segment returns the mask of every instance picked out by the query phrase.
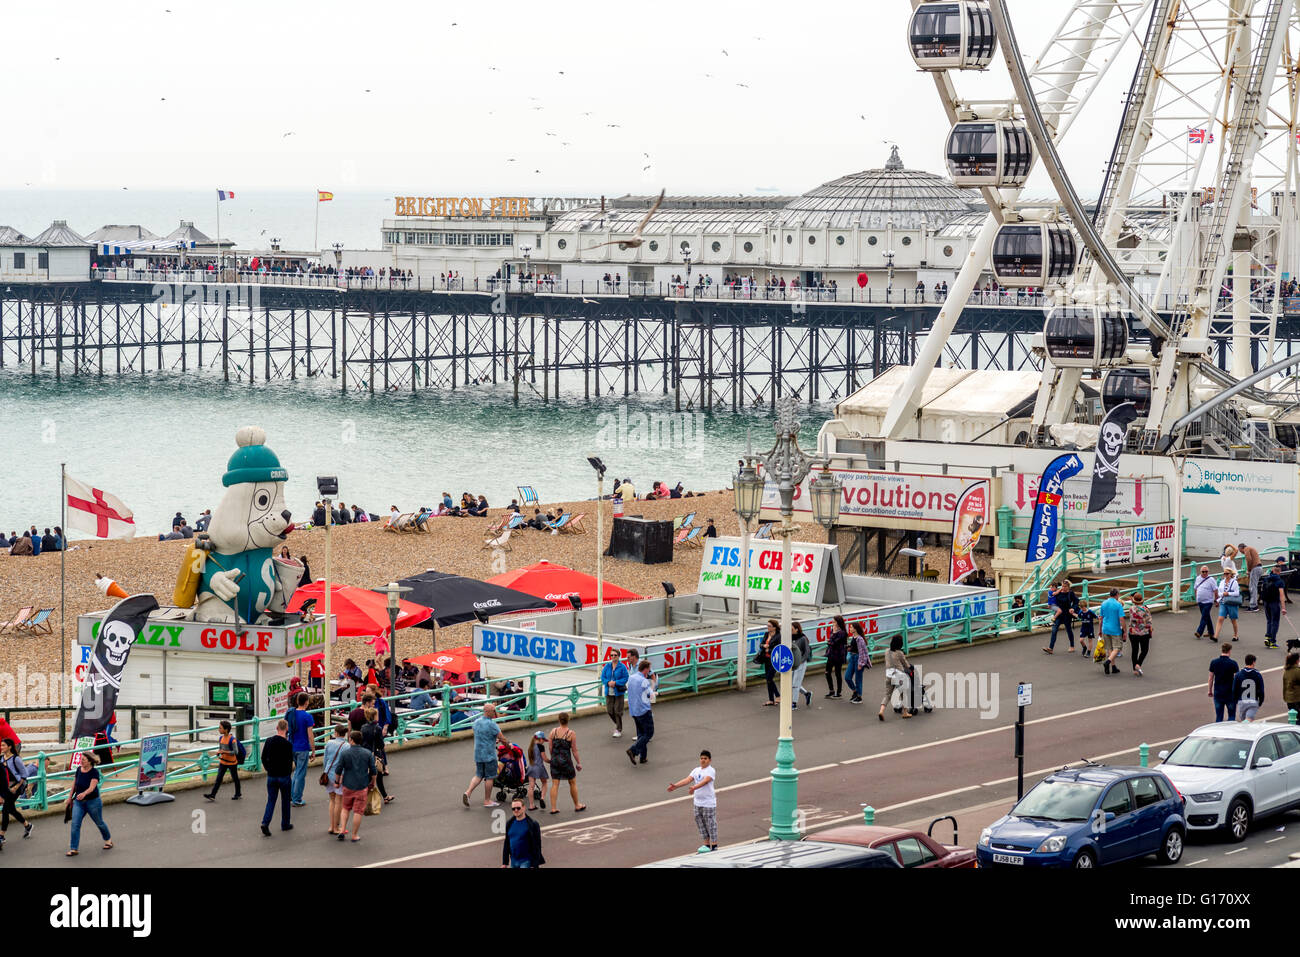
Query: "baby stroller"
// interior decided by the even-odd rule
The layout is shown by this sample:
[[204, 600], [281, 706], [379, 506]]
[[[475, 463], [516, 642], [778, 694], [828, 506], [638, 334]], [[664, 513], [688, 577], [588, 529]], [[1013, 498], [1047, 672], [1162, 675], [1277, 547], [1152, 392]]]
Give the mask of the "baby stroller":
[[[902, 695], [896, 693], [894, 697], [895, 704], [893, 710], [897, 713], [902, 713], [904, 706], [903, 698], [906, 697], [906, 708], [913, 717], [919, 713], [917, 706], [918, 690], [918, 684], [915, 666], [909, 666], [905, 674], [896, 676], [894, 683], [896, 692], [901, 689]], [[933, 710], [933, 701], [927, 689], [922, 685], [919, 695], [924, 712], [930, 714]]]
[[499, 766], [499, 771], [492, 785], [497, 788], [495, 799], [499, 802], [505, 802], [508, 793], [511, 800], [524, 799], [527, 794], [526, 766], [524, 753], [521, 748], [514, 744], [498, 745], [497, 749]]

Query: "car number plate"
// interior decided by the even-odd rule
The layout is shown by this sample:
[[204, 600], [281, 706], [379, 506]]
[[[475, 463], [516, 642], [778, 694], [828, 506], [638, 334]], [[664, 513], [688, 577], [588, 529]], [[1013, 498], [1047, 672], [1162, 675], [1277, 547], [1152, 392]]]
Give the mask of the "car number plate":
[[994, 853], [993, 858], [994, 863], [1018, 865], [1023, 865], [1025, 861], [1024, 856], [1010, 854]]

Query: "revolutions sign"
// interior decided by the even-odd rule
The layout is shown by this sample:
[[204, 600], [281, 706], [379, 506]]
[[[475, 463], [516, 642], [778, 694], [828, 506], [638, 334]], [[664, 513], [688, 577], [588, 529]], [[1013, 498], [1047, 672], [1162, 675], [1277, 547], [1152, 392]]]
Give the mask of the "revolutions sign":
[[[950, 531], [954, 510], [964, 490], [982, 478], [970, 476], [883, 472], [845, 469], [831, 469], [843, 484], [839, 524]], [[819, 473], [816, 469], [795, 491], [793, 508], [796, 513], [812, 514], [808, 485]], [[762, 506], [766, 512], [779, 509], [779, 493], [774, 483], [765, 484]], [[992, 518], [986, 507], [982, 523], [988, 525]]]

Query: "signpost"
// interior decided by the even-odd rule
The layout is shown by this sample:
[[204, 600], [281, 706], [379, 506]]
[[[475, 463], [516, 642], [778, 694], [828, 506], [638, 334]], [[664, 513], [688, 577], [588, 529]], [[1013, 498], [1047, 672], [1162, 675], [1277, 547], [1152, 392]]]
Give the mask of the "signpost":
[[1018, 716], [1015, 728], [1015, 756], [1018, 762], [1017, 781], [1017, 801], [1024, 797], [1024, 743], [1025, 707], [1032, 703], [1032, 684], [1026, 683], [1017, 683], [1017, 694]]
[[174, 796], [163, 792], [168, 766], [169, 734], [164, 733], [147, 737], [141, 740], [138, 769], [137, 794], [127, 799], [127, 803], [143, 806], [174, 801]]

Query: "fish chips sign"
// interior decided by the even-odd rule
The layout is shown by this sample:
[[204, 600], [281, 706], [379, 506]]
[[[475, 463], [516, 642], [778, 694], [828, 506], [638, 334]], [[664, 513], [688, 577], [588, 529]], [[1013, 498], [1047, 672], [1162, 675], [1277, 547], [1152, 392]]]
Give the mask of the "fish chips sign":
[[[843, 483], [839, 524], [949, 531], [954, 511], [965, 490], [982, 477], [917, 473], [904, 473], [847, 469], [831, 469], [832, 473]], [[814, 470], [795, 490], [793, 508], [796, 513], [812, 514], [809, 484], [821, 472]], [[776, 485], [768, 481], [764, 489], [762, 508], [770, 514], [779, 510], [779, 493]], [[988, 524], [990, 516], [985, 514], [983, 523]]]
[[[790, 592], [795, 604], [822, 604], [842, 601], [843, 583], [838, 548], [831, 545], [791, 541]], [[742, 577], [742, 540], [733, 537], [707, 538], [700, 569], [698, 594], [739, 599]], [[783, 555], [781, 545], [768, 541], [751, 541], [748, 565], [750, 598], [779, 600], [781, 596]]]

